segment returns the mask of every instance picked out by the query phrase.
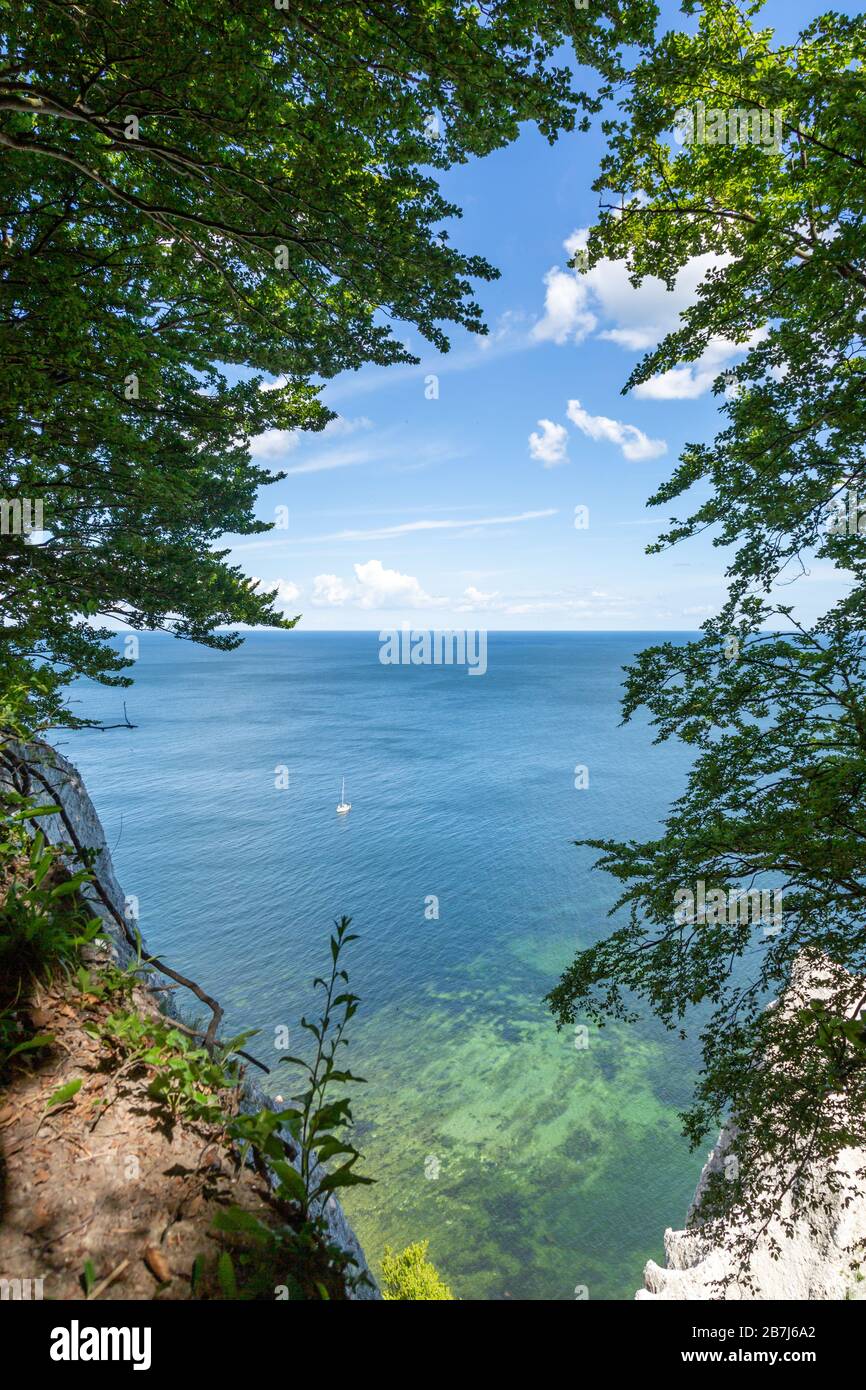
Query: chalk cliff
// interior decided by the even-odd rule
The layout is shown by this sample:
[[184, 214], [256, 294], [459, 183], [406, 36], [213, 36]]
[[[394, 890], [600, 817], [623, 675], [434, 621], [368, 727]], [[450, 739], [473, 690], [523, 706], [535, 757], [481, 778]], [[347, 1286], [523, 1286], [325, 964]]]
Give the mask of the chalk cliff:
[[[665, 1267], [649, 1260], [644, 1271], [644, 1287], [635, 1294], [637, 1300], [837, 1300], [866, 1298], [866, 1154], [863, 1148], [846, 1148], [832, 1166], [834, 1182], [828, 1182], [829, 1169], [825, 1161], [816, 1162], [809, 1173], [801, 1174], [783, 1198], [778, 1215], [758, 1237], [748, 1265], [750, 1283], [743, 1279], [735, 1247], [753, 1232], [733, 1213], [720, 1234], [717, 1223], [711, 1228], [701, 1223], [701, 1204], [710, 1174], [725, 1170], [726, 1158], [736, 1155], [737, 1129], [731, 1125], [723, 1130], [704, 1167], [683, 1230], [665, 1230]], [[803, 964], [795, 973], [781, 1006], [786, 1009], [797, 1009], [828, 994], [820, 972]], [[770, 1253], [773, 1243], [779, 1248], [778, 1259]], [[724, 1289], [719, 1282], [731, 1280]]]

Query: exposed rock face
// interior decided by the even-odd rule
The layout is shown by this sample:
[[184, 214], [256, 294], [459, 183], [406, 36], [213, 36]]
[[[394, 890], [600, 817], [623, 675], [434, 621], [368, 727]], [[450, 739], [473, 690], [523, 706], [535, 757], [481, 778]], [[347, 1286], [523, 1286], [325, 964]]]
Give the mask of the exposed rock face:
[[[851, 1249], [866, 1238], [866, 1193], [856, 1175], [866, 1165], [866, 1151], [854, 1149], [843, 1152], [833, 1170], [842, 1176], [842, 1191], [836, 1194], [824, 1192], [821, 1204], [809, 1210], [801, 1201], [795, 1214], [790, 1195], [783, 1200], [784, 1212], [794, 1219], [793, 1235], [786, 1235], [778, 1220], [772, 1223], [767, 1235], [760, 1239], [749, 1264], [754, 1287], [749, 1289], [735, 1280], [722, 1291], [716, 1283], [736, 1269], [733, 1245], [736, 1229], [733, 1222], [722, 1239], [708, 1240], [699, 1224], [687, 1230], [665, 1230], [665, 1269], [649, 1260], [644, 1271], [645, 1288], [636, 1292], [636, 1299], [693, 1300], [725, 1299], [730, 1300], [835, 1300], [866, 1297], [866, 1280], [859, 1282], [850, 1267]], [[725, 1130], [702, 1173], [695, 1200], [699, 1207], [701, 1190], [709, 1173], [722, 1167], [736, 1134]], [[771, 1233], [781, 1249], [780, 1259], [774, 1261], [769, 1251]], [[821, 1192], [820, 1172], [811, 1180]], [[846, 1190], [852, 1201], [845, 1206]]]
[[[48, 783], [54, 801], [62, 807], [81, 846], [97, 851], [93, 871], [117, 912], [131, 924], [137, 919], [134, 900], [126, 897], [117, 879], [101, 822], [77, 769], [56, 750], [45, 744], [28, 744], [25, 761]], [[324, 1208], [331, 1240], [352, 1256], [360, 1270], [368, 1274], [373, 1286], [359, 1290], [356, 1298], [378, 1300], [381, 1296], [369, 1270], [364, 1254], [336, 1198], [330, 1196]], [[123, 931], [92, 885], [87, 885], [82, 894], [102, 921], [112, 954], [120, 964], [127, 964], [134, 957], [134, 950]], [[51, 844], [70, 843], [70, 833], [62, 817], [56, 814], [39, 818], [39, 825]], [[247, 1077], [243, 1108], [253, 1111], [267, 1104], [272, 1110], [281, 1108], [264, 1095], [255, 1081]], [[48, 804], [50, 795], [35, 776], [32, 781], [31, 792], [40, 804]], [[172, 997], [162, 995], [164, 1011], [180, 1016]], [[166, 964], [182, 971], [184, 963], [165, 960]], [[12, 748], [12, 753], [22, 756], [24, 750]]]
[[[128, 903], [116, 877], [100, 820], [76, 768], [58, 752], [46, 744], [28, 744], [25, 758], [49, 784], [52, 796], [34, 776], [30, 791], [38, 804], [45, 805], [52, 799], [64, 808], [80, 845], [98, 850], [93, 871], [120, 915], [130, 917], [133, 900]], [[105, 926], [105, 934], [119, 963], [125, 964], [132, 958], [133, 950], [111, 913], [90, 884], [81, 891], [95, 914], [100, 917]], [[60, 814], [40, 817], [39, 824], [51, 844], [69, 843], [70, 836]], [[18, 757], [24, 756], [24, 750], [14, 745], [10, 751]]]
[[[665, 1230], [665, 1268], [649, 1260], [644, 1271], [644, 1287], [635, 1294], [637, 1300], [837, 1300], [866, 1298], [866, 1278], [860, 1278], [850, 1265], [858, 1250], [862, 1262], [866, 1236], [866, 1149], [846, 1148], [832, 1166], [834, 1182], [828, 1183], [828, 1165], [818, 1162], [810, 1174], [799, 1177], [796, 1194], [786, 1193], [779, 1214], [758, 1239], [749, 1263], [749, 1284], [737, 1277], [739, 1263], [734, 1246], [750, 1231], [746, 1224], [732, 1217], [721, 1232], [701, 1226], [701, 1202], [710, 1175], [724, 1170], [726, 1157], [736, 1151], [737, 1130], [733, 1125], [724, 1129], [703, 1170], [687, 1218], [687, 1230]], [[799, 1009], [811, 998], [826, 997], [829, 992], [810, 969], [796, 970], [782, 1007]], [[779, 1248], [779, 1258], [771, 1257], [771, 1242]], [[730, 1280], [723, 1289], [718, 1282]]]

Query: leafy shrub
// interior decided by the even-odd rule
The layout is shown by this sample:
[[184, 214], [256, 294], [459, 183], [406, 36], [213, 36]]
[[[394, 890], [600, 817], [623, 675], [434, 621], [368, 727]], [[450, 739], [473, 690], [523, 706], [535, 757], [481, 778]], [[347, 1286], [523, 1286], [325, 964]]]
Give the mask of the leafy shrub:
[[[336, 1190], [375, 1181], [353, 1171], [360, 1154], [350, 1141], [352, 1111], [349, 1097], [333, 1098], [333, 1089], [364, 1080], [339, 1064], [339, 1049], [349, 1046], [344, 1030], [357, 1011], [359, 997], [348, 990], [348, 975], [341, 965], [343, 951], [357, 937], [348, 931], [352, 920], [345, 916], [335, 923], [335, 932], [330, 938], [331, 968], [328, 978], [317, 978], [313, 985], [323, 993], [322, 1012], [315, 1022], [303, 1017], [300, 1024], [315, 1040], [312, 1060], [291, 1056], [280, 1059], [301, 1073], [302, 1089], [291, 1098], [296, 1103], [278, 1112], [266, 1108], [253, 1115], [239, 1115], [232, 1120], [228, 1131], [245, 1156], [251, 1152], [268, 1165], [276, 1180], [275, 1195], [286, 1221], [274, 1230], [236, 1207], [217, 1215], [215, 1229], [245, 1239], [248, 1248], [236, 1257], [234, 1298], [344, 1299], [367, 1280], [367, 1275], [352, 1269], [353, 1258], [329, 1239], [325, 1205]], [[279, 1135], [284, 1128], [294, 1145], [296, 1164], [290, 1161], [291, 1147]], [[284, 1269], [276, 1289], [273, 1278], [274, 1268]]]
[[227, 1068], [167, 1020], [142, 1017], [134, 1011], [110, 1014], [103, 1025], [85, 1024], [85, 1030], [100, 1038], [115, 1055], [117, 1064], [126, 1074], [140, 1066], [151, 1074], [147, 1090], [149, 1096], [163, 1105], [175, 1120], [184, 1114], [189, 1120], [217, 1124], [225, 1119], [219, 1093], [237, 1082], [236, 1071]]
[[0, 790], [0, 816], [4, 822], [0, 838], [0, 1073], [14, 1056], [50, 1045], [52, 1036], [35, 1032], [29, 1022], [29, 1002], [33, 980], [46, 978], [56, 968], [71, 969], [81, 946], [93, 940], [101, 930], [100, 920], [89, 915], [77, 892], [90, 875], [84, 870], [70, 875], [63, 862], [64, 847], [47, 844], [41, 829], [30, 835], [28, 829], [41, 816], [52, 813], [53, 807], [39, 805], [9, 787]]
[[397, 1255], [387, 1246], [382, 1263], [382, 1292], [384, 1300], [395, 1301], [431, 1301], [454, 1300], [454, 1296], [450, 1288], [444, 1283], [434, 1265], [426, 1258], [430, 1241], [425, 1240], [408, 1246]]
[[[324, 993], [323, 1012], [315, 1023], [303, 1017], [300, 1026], [313, 1035], [316, 1045], [312, 1062], [293, 1056], [286, 1056], [280, 1061], [300, 1069], [305, 1079], [305, 1089], [291, 1098], [299, 1104], [280, 1111], [280, 1119], [300, 1148], [300, 1164], [297, 1172], [288, 1165], [277, 1171], [285, 1198], [298, 1202], [303, 1218], [307, 1219], [328, 1195], [336, 1189], [374, 1181], [352, 1171], [360, 1155], [347, 1137], [353, 1123], [350, 1098], [329, 1099], [334, 1085], [363, 1084], [365, 1079], [338, 1065], [338, 1048], [348, 1046], [344, 1029], [357, 1010], [359, 998], [348, 990], [348, 974], [340, 966], [341, 953], [357, 935], [347, 932], [352, 920], [344, 916], [336, 924], [336, 933], [330, 937], [332, 964], [329, 979], [317, 978], [313, 985]], [[322, 1166], [337, 1155], [342, 1159], [337, 1167], [329, 1171]]]
[[77, 892], [90, 876], [84, 869], [70, 876], [63, 864], [63, 846], [49, 845], [40, 829], [31, 839], [26, 828], [36, 817], [52, 813], [54, 806], [39, 806], [18, 794], [7, 790], [1, 798], [5, 823], [0, 849], [0, 882], [3, 891], [0, 906], [0, 968], [6, 983], [24, 981], [29, 975], [43, 975], [51, 967], [73, 961], [81, 945], [93, 939], [102, 930], [99, 918], [88, 918]]

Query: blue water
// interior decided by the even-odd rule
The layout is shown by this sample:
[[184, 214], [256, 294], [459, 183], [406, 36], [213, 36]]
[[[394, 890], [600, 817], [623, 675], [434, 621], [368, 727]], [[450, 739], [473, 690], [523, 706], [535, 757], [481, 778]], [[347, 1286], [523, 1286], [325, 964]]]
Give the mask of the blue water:
[[[645, 837], [656, 833], [670, 800], [683, 789], [689, 758], [678, 745], [654, 747], [645, 723], [619, 727], [620, 668], [653, 637], [640, 634], [490, 634], [487, 675], [475, 678], [460, 668], [380, 665], [378, 634], [252, 633], [236, 653], [217, 652], [145, 633], [129, 693], [81, 683], [76, 708], [110, 723], [121, 717], [124, 697], [136, 729], [63, 735], [59, 745], [80, 767], [101, 816], [124, 890], [138, 897], [145, 942], [221, 999], [228, 1029], [260, 1028], [252, 1050], [271, 1066], [277, 1064], [276, 1029], [289, 1026], [293, 1047], [304, 1045], [297, 1021], [312, 1006], [311, 979], [326, 967], [328, 927], [338, 914], [350, 914], [361, 937], [348, 958], [352, 986], [364, 1000], [351, 1032], [350, 1065], [369, 1080], [354, 1097], [358, 1141], [377, 1186], [352, 1190], [345, 1204], [374, 1267], [385, 1248], [429, 1237], [431, 1257], [460, 1298], [572, 1299], [580, 1286], [593, 1298], [632, 1298], [646, 1258], [660, 1258], [664, 1226], [681, 1224], [701, 1162], [680, 1137], [678, 1118], [694, 1079], [695, 1053], [653, 1022], [591, 1032], [587, 1048], [556, 1028], [542, 1000], [576, 950], [605, 934], [616, 887], [572, 841], [581, 836]], [[334, 814], [343, 774], [352, 811], [345, 819]], [[589, 767], [589, 789], [575, 790], [575, 765]]]

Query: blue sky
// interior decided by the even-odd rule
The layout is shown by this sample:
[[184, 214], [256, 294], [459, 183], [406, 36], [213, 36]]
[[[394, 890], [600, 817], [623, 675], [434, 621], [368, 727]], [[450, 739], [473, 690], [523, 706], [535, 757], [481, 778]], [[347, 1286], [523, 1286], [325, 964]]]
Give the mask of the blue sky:
[[[323, 435], [265, 435], [254, 445], [257, 456], [289, 476], [261, 493], [258, 515], [289, 523], [264, 537], [237, 539], [231, 558], [278, 590], [278, 603], [307, 629], [459, 628], [612, 630], [693, 629], [720, 605], [724, 555], [705, 537], [655, 557], [643, 553], [670, 509], [648, 511], [645, 500], [672, 469], [685, 441], [712, 438], [720, 419], [711, 379], [743, 355], [720, 346], [711, 359], [623, 398], [619, 391], [644, 350], [675, 324], [678, 311], [692, 298], [701, 267], [690, 268], [671, 295], [658, 281], [633, 291], [621, 265], [607, 264], [582, 277], [566, 268], [573, 239], [595, 217], [597, 198], [591, 189], [602, 145], [599, 133], [566, 135], [552, 148], [529, 127], [512, 147], [447, 174], [443, 189], [465, 212], [450, 234], [463, 250], [481, 253], [502, 271], [500, 280], [475, 287], [491, 332], [486, 340], [455, 332], [449, 356], [434, 355], [413, 329], [404, 335], [423, 365], [347, 373], [327, 385], [322, 399], [340, 415]], [[838, 576], [827, 565], [818, 565], [794, 587], [801, 616], [811, 620], [839, 594]], [[764, 20], [787, 35], [819, 9], [767, 4]], [[575, 528], [575, 507], [588, 507], [588, 526]]]

